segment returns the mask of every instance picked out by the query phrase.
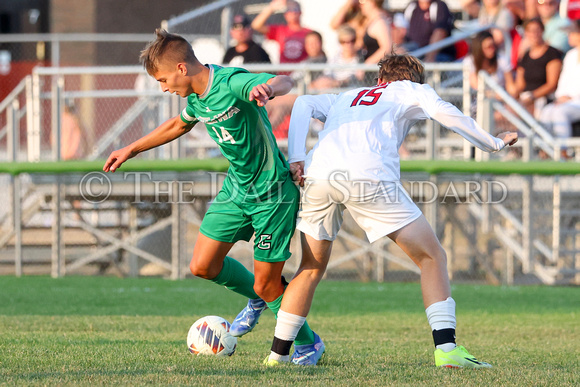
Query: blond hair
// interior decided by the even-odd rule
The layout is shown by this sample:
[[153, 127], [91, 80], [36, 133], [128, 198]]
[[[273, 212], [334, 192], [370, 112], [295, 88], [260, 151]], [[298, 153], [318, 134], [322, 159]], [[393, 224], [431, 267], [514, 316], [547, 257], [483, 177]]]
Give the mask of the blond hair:
[[165, 30], [159, 28], [155, 30], [156, 39], [152, 41], [141, 51], [140, 60], [147, 72], [151, 75], [155, 74], [159, 69], [161, 62], [168, 62], [172, 64], [183, 63], [194, 63], [198, 61], [194, 53], [191, 45], [186, 39], [179, 35], [170, 33]]
[[391, 53], [384, 56], [378, 63], [379, 69], [379, 79], [384, 82], [388, 82], [400, 80], [409, 80], [418, 83], [424, 83], [425, 81], [424, 67], [421, 61], [415, 57], [407, 54], [398, 55], [398, 54]]
[[349, 25], [343, 24], [338, 28], [337, 33], [339, 40], [344, 37], [351, 37], [356, 38], [356, 31], [351, 27]]

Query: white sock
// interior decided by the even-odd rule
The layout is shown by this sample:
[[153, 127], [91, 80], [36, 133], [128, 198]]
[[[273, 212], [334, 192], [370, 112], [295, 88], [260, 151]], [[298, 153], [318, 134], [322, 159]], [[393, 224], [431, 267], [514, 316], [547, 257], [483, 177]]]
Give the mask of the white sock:
[[[435, 302], [426, 309], [427, 319], [432, 330], [452, 329], [456, 329], [455, 302], [450, 296], [445, 301]], [[438, 345], [435, 347], [446, 352], [453, 350], [456, 346], [456, 344], [451, 342]]]
[[285, 312], [280, 309], [277, 315], [277, 321], [275, 329], [275, 337], [287, 341], [294, 341], [300, 329], [306, 320], [306, 317], [301, 316]]
[[[275, 329], [275, 338], [286, 341], [294, 341], [298, 332], [307, 318], [301, 316], [285, 312], [283, 310], [279, 310], [277, 316], [277, 321]], [[272, 351], [269, 357], [270, 360], [275, 360], [283, 362], [289, 362], [289, 355], [282, 355]], [[289, 349], [288, 345], [287, 349]]]

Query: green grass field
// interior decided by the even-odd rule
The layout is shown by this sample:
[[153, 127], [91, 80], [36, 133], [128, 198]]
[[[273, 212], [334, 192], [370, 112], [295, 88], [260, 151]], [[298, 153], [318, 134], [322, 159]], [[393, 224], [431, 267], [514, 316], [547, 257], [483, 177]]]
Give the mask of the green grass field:
[[69, 277], [56, 280], [44, 277], [0, 277], [0, 384], [13, 385], [113, 385], [317, 385], [492, 385], [496, 386], [513, 385], [580, 385], [580, 289], [556, 287], [502, 287], [458, 285], [453, 288], [458, 318], [458, 342], [464, 345], [477, 357], [493, 364], [494, 368], [487, 370], [439, 369], [434, 366], [431, 334], [424, 313], [418, 284], [387, 283], [324, 282], [319, 286], [309, 323], [325, 340], [327, 351], [317, 367], [284, 366], [274, 369], [265, 369], [260, 362], [269, 352], [275, 321], [271, 313], [267, 311], [253, 333], [239, 339], [236, 353], [230, 358], [205, 357], [189, 355], [185, 340], [190, 325], [201, 316], [213, 314], [232, 320], [245, 303], [243, 298], [204, 280], [169, 281], [160, 279], [127, 279], [88, 277]]

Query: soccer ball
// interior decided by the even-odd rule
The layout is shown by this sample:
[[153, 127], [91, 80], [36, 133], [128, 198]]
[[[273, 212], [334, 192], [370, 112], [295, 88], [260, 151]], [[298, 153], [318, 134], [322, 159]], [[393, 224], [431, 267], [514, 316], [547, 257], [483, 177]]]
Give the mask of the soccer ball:
[[235, 351], [237, 344], [237, 338], [233, 336], [229, 333], [230, 327], [230, 323], [222, 317], [216, 316], [205, 316], [196, 321], [191, 327], [188, 333], [187, 339], [187, 343], [189, 350], [192, 354], [201, 355], [231, 356]]

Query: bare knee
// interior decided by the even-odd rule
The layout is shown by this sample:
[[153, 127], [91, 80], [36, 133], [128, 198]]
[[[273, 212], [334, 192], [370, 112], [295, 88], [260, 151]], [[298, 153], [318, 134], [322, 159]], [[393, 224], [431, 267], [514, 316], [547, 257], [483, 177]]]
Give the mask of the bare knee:
[[421, 268], [425, 265], [435, 265], [439, 266], [446, 267], [447, 263], [447, 256], [445, 251], [441, 246], [437, 250], [431, 251], [425, 251], [416, 258], [418, 264]]
[[216, 277], [219, 273], [219, 271], [216, 272], [215, 267], [212, 265], [207, 263], [207, 260], [200, 259], [200, 258], [194, 255], [190, 263], [190, 270], [193, 275], [205, 279], [212, 279]]
[[324, 275], [326, 270], [326, 264], [317, 261], [313, 261], [305, 262], [303, 261], [300, 266], [296, 276], [300, 275], [301, 277], [306, 279], [308, 282], [315, 283], [319, 283]]
[[256, 294], [266, 302], [271, 302], [275, 300], [283, 294], [284, 290], [284, 286], [281, 281], [281, 278], [275, 281], [269, 280], [263, 280], [256, 277], [253, 288]]

